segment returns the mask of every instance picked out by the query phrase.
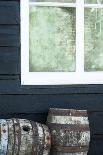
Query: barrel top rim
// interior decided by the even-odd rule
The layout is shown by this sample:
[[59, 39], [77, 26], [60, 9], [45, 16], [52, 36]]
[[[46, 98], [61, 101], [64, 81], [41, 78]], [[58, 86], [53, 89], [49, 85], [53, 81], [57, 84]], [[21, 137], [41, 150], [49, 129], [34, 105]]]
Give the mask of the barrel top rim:
[[83, 110], [69, 109], [64, 109], [54, 108], [50, 108], [49, 111], [48, 115], [49, 113], [49, 115], [60, 116], [69, 116], [82, 117], [88, 117], [88, 113], [87, 110]]
[[87, 110], [83, 110], [75, 109], [69, 109], [57, 108], [51, 108], [49, 109], [50, 111], [53, 110], [57, 111], [55, 110], [62, 111], [70, 111], [83, 112], [87, 112]]

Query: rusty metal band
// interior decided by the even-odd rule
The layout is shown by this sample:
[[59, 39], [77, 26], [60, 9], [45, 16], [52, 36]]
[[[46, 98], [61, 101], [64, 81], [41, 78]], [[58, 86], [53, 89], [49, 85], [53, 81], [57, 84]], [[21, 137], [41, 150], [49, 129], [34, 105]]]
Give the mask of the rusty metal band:
[[36, 122], [35, 124], [33, 121], [30, 121], [32, 128], [32, 133], [33, 131], [32, 138], [33, 139], [32, 146], [32, 155], [36, 155], [37, 149], [37, 144], [35, 142], [36, 137], [38, 137], [38, 133], [37, 128]]
[[84, 117], [88, 117], [88, 114], [86, 110], [74, 110], [70, 109], [72, 110], [68, 109], [64, 110], [65, 109], [52, 109], [52, 107], [49, 111], [49, 115], [62, 116], [71, 116]]
[[81, 132], [86, 131], [90, 131], [89, 125], [85, 124], [61, 124], [51, 123], [47, 123], [49, 127], [51, 130], [58, 129], [62, 129], [68, 131], [80, 131]]
[[14, 140], [14, 144], [12, 150], [12, 155], [16, 154], [15, 153], [15, 144], [16, 140], [15, 131], [14, 119], [12, 119], [13, 124], [13, 128]]
[[13, 150], [13, 154], [19, 154], [20, 150], [21, 140], [21, 131], [20, 124], [18, 119], [14, 118], [13, 120], [12, 118], [13, 123], [14, 133], [14, 143]]
[[64, 147], [58, 146], [52, 146], [52, 151], [66, 153], [74, 153], [83, 152], [87, 152], [89, 150], [89, 146], [79, 146], [81, 147], [77, 146], [69, 146], [65, 147], [64, 145]]

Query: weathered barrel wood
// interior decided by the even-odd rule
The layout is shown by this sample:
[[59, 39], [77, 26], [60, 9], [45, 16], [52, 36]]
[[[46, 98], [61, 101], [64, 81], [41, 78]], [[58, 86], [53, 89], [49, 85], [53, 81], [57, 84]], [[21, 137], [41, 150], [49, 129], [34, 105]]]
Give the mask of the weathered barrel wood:
[[8, 141], [8, 134], [7, 129], [8, 131], [7, 124], [6, 120], [0, 120], [1, 128], [1, 132], [2, 130], [1, 135], [1, 140], [0, 151], [0, 155], [5, 155], [6, 153]]
[[45, 138], [44, 139], [44, 148], [43, 153], [44, 155], [48, 155], [49, 153], [49, 151], [51, 143], [51, 136], [50, 136], [48, 127], [45, 125], [43, 125], [44, 133]]
[[[8, 128], [8, 147], [6, 151], [7, 151], [7, 155], [12, 155], [14, 143], [14, 130], [13, 121], [14, 120], [11, 119], [7, 120]], [[1, 130], [1, 132], [2, 132], [2, 131]]]
[[[32, 137], [32, 128], [31, 124], [29, 120], [19, 120], [20, 124], [21, 132], [21, 141], [20, 150], [19, 154], [22, 155], [27, 154], [25, 153], [31, 154], [32, 150], [32, 140], [33, 142]], [[26, 126], [28, 131], [25, 131], [25, 130]]]
[[49, 128], [50, 128], [52, 139], [52, 155], [87, 155], [88, 149], [89, 149], [90, 135], [90, 130], [89, 126], [88, 115], [86, 110], [76, 110], [58, 109], [50, 109], [48, 116], [47, 123]]
[[48, 127], [42, 124], [31, 121], [30, 120], [20, 119], [13, 118], [13, 119], [0, 120], [0, 130], [1, 134], [0, 135], [0, 155], [49, 155], [50, 151], [51, 142], [51, 138], [50, 133]]
[[56, 152], [58, 151], [54, 152], [56, 151], [51, 151], [51, 155], [87, 155], [87, 152], [83, 152], [73, 153], [68, 153]]

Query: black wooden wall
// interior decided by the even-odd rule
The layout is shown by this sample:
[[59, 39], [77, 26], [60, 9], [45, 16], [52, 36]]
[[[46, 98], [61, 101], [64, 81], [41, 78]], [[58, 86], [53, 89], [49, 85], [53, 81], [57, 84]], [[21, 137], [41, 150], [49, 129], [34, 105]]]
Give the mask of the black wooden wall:
[[0, 117], [3, 118], [17, 117], [22, 118], [28, 118], [40, 122], [45, 122], [47, 114], [49, 107], [68, 108], [83, 109], [87, 109], [89, 114], [90, 125], [91, 131], [91, 137], [90, 150], [88, 155], [103, 155], [103, 85], [85, 85], [63, 86], [21, 86], [20, 81], [21, 78], [20, 73], [20, 0], [0, 0]]

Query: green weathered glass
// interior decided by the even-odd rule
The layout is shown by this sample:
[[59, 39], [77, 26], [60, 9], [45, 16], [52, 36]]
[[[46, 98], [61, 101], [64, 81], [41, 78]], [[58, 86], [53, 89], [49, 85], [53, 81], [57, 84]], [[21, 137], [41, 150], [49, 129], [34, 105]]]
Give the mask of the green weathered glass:
[[75, 29], [76, 24], [76, 20], [75, 18], [76, 12], [74, 8], [70, 8], [42, 7], [38, 7], [30, 6], [30, 13], [29, 17], [30, 21], [29, 32], [29, 46], [30, 44], [29, 53], [29, 68], [30, 72], [66, 72], [75, 71], [75, 47], [76, 27]]
[[87, 8], [89, 9], [85, 9], [85, 71], [103, 71], [103, 9], [91, 9]]
[[103, 0], [85, 0], [85, 3], [92, 4], [103, 4]]
[[70, 3], [75, 3], [77, 1], [75, 0], [29, 0], [29, 2], [57, 2]]

